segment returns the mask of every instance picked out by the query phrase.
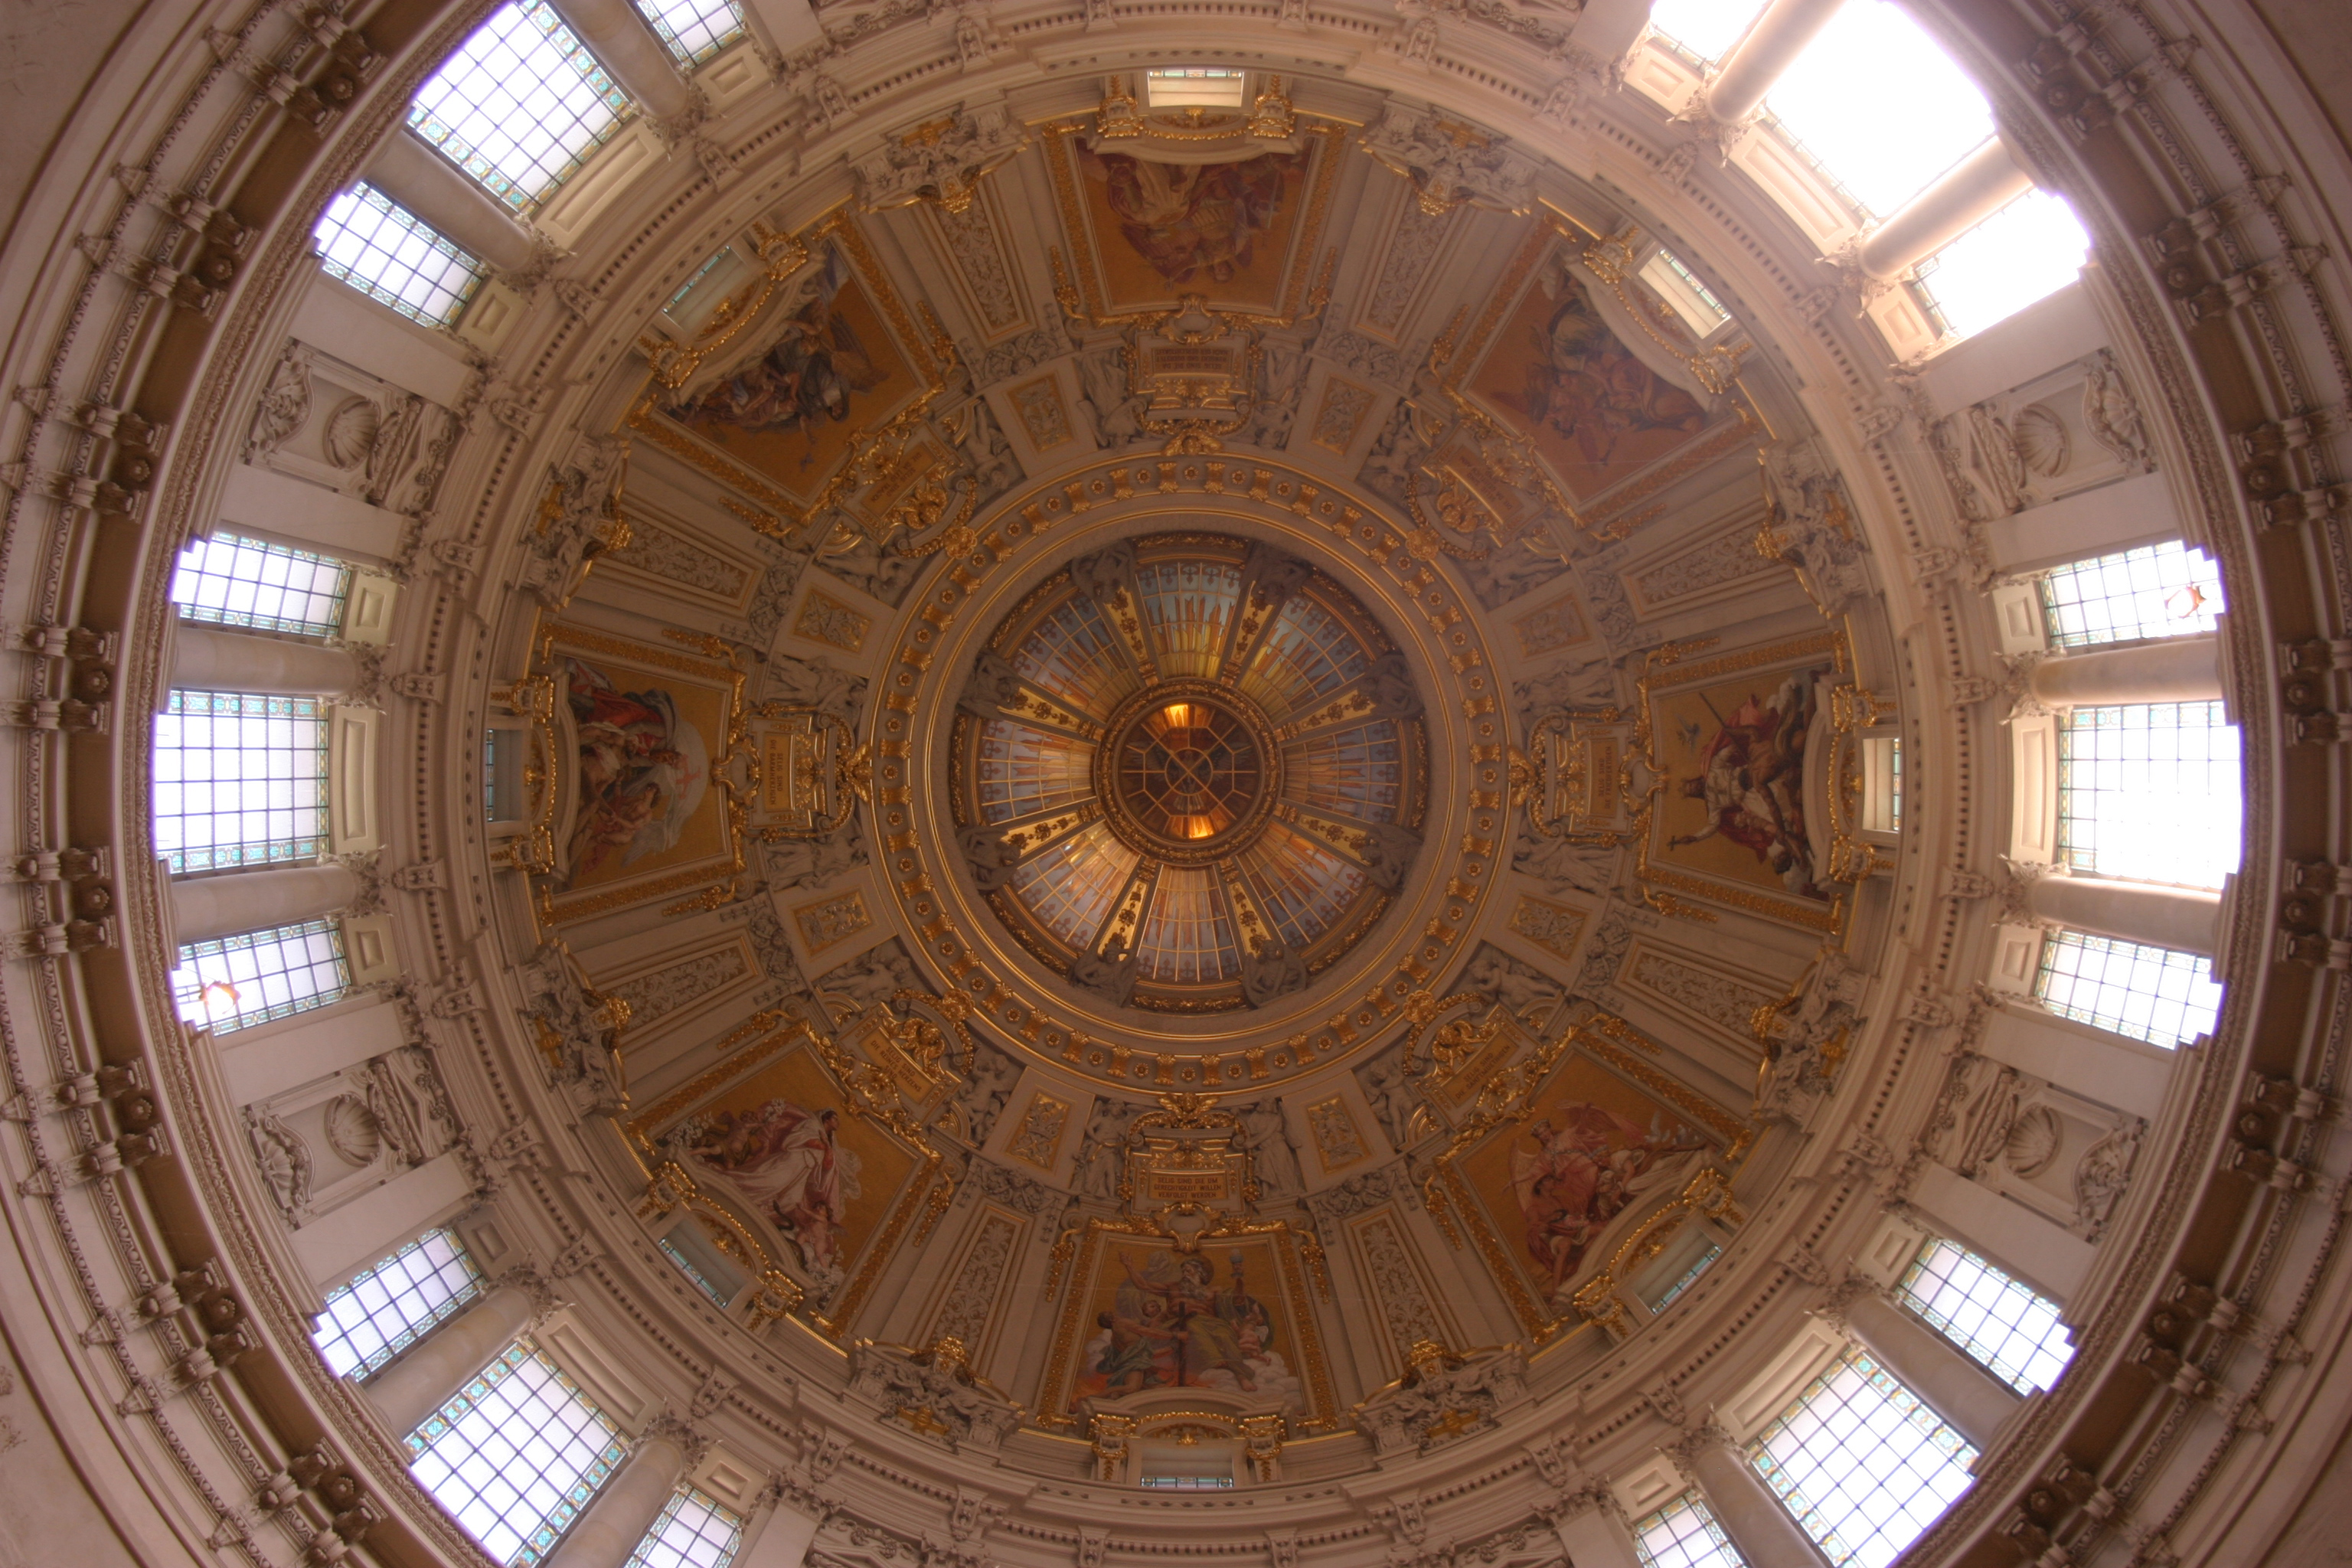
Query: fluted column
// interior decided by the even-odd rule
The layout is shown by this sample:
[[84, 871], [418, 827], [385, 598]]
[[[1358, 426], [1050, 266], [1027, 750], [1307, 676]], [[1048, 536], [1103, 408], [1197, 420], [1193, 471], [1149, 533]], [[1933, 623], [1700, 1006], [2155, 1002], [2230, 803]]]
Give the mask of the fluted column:
[[501, 271], [517, 272], [531, 266], [539, 256], [533, 237], [502, 204], [449, 160], [402, 128], [384, 137], [365, 176], [371, 184], [454, 243]]
[[1706, 1497], [1709, 1508], [1751, 1568], [1827, 1568], [1827, 1560], [1726, 1434], [1712, 1428], [1688, 1446], [1686, 1464]]
[[358, 895], [359, 884], [352, 870], [339, 863], [255, 870], [173, 880], [169, 885], [175, 938], [182, 943], [261, 931], [328, 916], [344, 909]]
[[530, 1321], [537, 1303], [531, 1292], [516, 1285], [504, 1285], [431, 1331], [425, 1339], [363, 1384], [365, 1393], [392, 1433], [404, 1437], [457, 1392], [479, 1370], [514, 1341]]
[[2200, 636], [2156, 640], [2127, 647], [2074, 653], [2040, 659], [2031, 676], [2031, 693], [2042, 701], [2053, 706], [2087, 706], [2220, 700], [2222, 697], [2218, 637]]
[[1774, 0], [1734, 48], [1706, 89], [1706, 110], [1714, 120], [1727, 123], [1738, 122], [1757, 109], [1788, 67], [1844, 4], [1844, 0]]
[[357, 668], [352, 655], [342, 648], [183, 624], [173, 629], [170, 686], [180, 689], [291, 695], [338, 695], [349, 690], [356, 681]]
[[677, 1436], [659, 1424], [638, 1440], [620, 1467], [606, 1479], [582, 1517], [569, 1530], [545, 1563], [545, 1568], [623, 1568], [648, 1530], [656, 1523], [688, 1468], [688, 1458]]
[[2215, 952], [2221, 895], [2216, 891], [2074, 875], [2048, 874], [2036, 879], [2026, 889], [2026, 906], [2033, 915], [2068, 929], [2209, 957]]
[[1935, 252], [2032, 188], [2032, 178], [2013, 158], [1998, 133], [1885, 220], [1862, 244], [1859, 259], [1864, 271], [1878, 279], [1892, 279]]
[[1844, 1318], [1854, 1335], [1898, 1379], [1981, 1451], [1987, 1448], [2021, 1402], [2014, 1390], [2000, 1383], [1948, 1341], [1906, 1311], [1869, 1291], [1846, 1305]]
[[683, 112], [693, 101], [669, 55], [628, 0], [551, 0], [558, 13], [604, 65], [622, 88], [653, 119], [667, 121]]

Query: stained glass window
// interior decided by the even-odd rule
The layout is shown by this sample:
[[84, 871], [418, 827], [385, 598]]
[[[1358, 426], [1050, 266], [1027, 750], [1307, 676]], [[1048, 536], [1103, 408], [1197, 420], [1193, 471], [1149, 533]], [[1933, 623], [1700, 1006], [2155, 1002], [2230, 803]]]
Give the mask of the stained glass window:
[[742, 1522], [739, 1516], [690, 1486], [675, 1492], [662, 1514], [636, 1548], [624, 1568], [729, 1568], [741, 1542]]
[[1835, 1567], [1885, 1568], [1969, 1486], [1977, 1451], [1916, 1394], [1860, 1348], [1853, 1348], [1812, 1383], [1788, 1411], [1764, 1429], [1748, 1446], [1749, 1461]]
[[617, 1426], [527, 1338], [510, 1345], [405, 1438], [413, 1475], [497, 1562], [509, 1568], [528, 1568], [541, 1562], [625, 1456], [626, 1447]]
[[2213, 633], [2226, 606], [2217, 563], [2202, 551], [2190, 549], [2175, 541], [2076, 562], [2048, 573], [2040, 583], [2048, 636], [2053, 646], [2063, 647]]
[[1137, 948], [1139, 973], [1146, 979], [1184, 984], [1211, 984], [1237, 977], [1240, 973], [1239, 949], [1214, 869], [1207, 867], [1171, 867], [1163, 868]]
[[322, 271], [407, 317], [431, 327], [453, 325], [480, 284], [484, 264], [373, 187], [362, 183], [331, 201], [313, 233]]
[[1747, 1568], [1746, 1563], [1700, 1496], [1686, 1491], [1632, 1525], [1637, 1551], [1643, 1568]]
[[182, 1018], [223, 1034], [338, 1001], [349, 986], [349, 972], [338, 927], [331, 921], [320, 920], [182, 944], [171, 983]]
[[422, 85], [409, 111], [408, 125], [517, 213], [528, 213], [559, 188], [620, 126], [635, 106], [545, 0], [502, 5]]
[[2202, 955], [2068, 931], [2044, 940], [2034, 993], [2053, 1013], [2171, 1049], [2214, 1029], [2223, 989], [2213, 980], [2210, 960]]
[[2219, 701], [2076, 707], [2059, 721], [2060, 850], [2067, 866], [2096, 875], [2215, 889], [2239, 864], [2243, 783], [2238, 731]]
[[1339, 816], [1377, 822], [1392, 821], [1400, 801], [1403, 773], [1403, 750], [1395, 722], [1385, 720], [1310, 733], [1289, 745], [1284, 752], [1288, 797], [1297, 804]]
[[329, 1293], [313, 1328], [313, 1340], [322, 1357], [338, 1376], [364, 1375], [385, 1364], [432, 1328], [482, 1295], [482, 1276], [467, 1251], [452, 1232], [436, 1226]]
[[1137, 573], [1145, 616], [1151, 628], [1160, 672], [1165, 679], [1213, 677], [1240, 595], [1241, 573], [1237, 566], [1228, 563], [1191, 558], [1145, 564]]
[[326, 847], [327, 728], [323, 703], [317, 698], [174, 689], [155, 722], [152, 770], [154, 848], [175, 874], [312, 859]]
[[635, 0], [638, 11], [676, 59], [689, 68], [708, 61], [745, 33], [742, 13], [734, 0]]
[[351, 575], [349, 564], [323, 555], [225, 533], [191, 542], [182, 553], [170, 592], [181, 619], [312, 637], [331, 637], [340, 631]]
[[1076, 948], [1088, 943], [1139, 858], [1137, 851], [1121, 845], [1100, 822], [1062, 839], [1020, 865], [1014, 874], [1013, 886], [1054, 938]]
[[1944, 1337], [2023, 1394], [2053, 1385], [2071, 1359], [2073, 1349], [2057, 1305], [1958, 1244], [1937, 1238], [1927, 1241], [1912, 1262], [1898, 1287], [1902, 1302]]
[[975, 795], [983, 821], [999, 824], [1087, 799], [1094, 793], [1091, 771], [1094, 749], [1072, 736], [1056, 731], [1040, 731], [1011, 720], [991, 719], [982, 724], [974, 760]]
[[1263, 702], [1270, 719], [1278, 723], [1364, 674], [1370, 663], [1355, 635], [1344, 623], [1307, 595], [1294, 595], [1276, 616], [1244, 677]]

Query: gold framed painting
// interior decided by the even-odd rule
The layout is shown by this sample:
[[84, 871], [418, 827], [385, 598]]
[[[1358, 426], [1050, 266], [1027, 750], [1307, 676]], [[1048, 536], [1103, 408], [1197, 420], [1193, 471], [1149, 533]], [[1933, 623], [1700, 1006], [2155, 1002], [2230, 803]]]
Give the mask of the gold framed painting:
[[729, 1062], [675, 1090], [630, 1121], [631, 1131], [661, 1168], [683, 1174], [667, 1184], [690, 1194], [688, 1205], [713, 1215], [755, 1254], [744, 1260], [755, 1273], [782, 1260], [830, 1333], [844, 1332], [866, 1300], [884, 1261], [916, 1218], [937, 1168], [937, 1154], [906, 1140], [843, 1088], [810, 1033], [786, 1029], [746, 1047]]
[[1336, 1420], [1335, 1397], [1297, 1239], [1286, 1227], [1202, 1237], [1188, 1248], [1173, 1237], [1130, 1233], [1094, 1221], [1078, 1241], [1074, 1274], [1035, 1407], [1057, 1426], [1081, 1422], [1090, 1400], [1108, 1401], [1156, 1390], [1201, 1389], [1246, 1400], [1276, 1402], [1293, 1424], [1314, 1425]]
[[796, 521], [823, 496], [866, 437], [937, 395], [944, 369], [937, 346], [924, 335], [851, 219], [837, 214], [807, 237], [813, 261], [782, 297], [767, 280], [756, 280], [720, 308], [747, 315], [749, 324], [725, 341], [723, 352], [709, 353], [675, 388], [656, 384], [628, 419], [652, 444]]
[[583, 919], [728, 878], [741, 868], [740, 832], [724, 769], [740, 731], [744, 674], [730, 665], [560, 621], [541, 632], [536, 664], [554, 683], [560, 808], [553, 868], [546, 880], [547, 906], [557, 922]]
[[1706, 899], [1809, 931], [1835, 931], [1845, 905], [1826, 865], [1831, 828], [1825, 817], [1830, 689], [1845, 679], [1846, 649], [1842, 634], [1825, 632], [1703, 658], [1654, 658], [1639, 685], [1650, 767], [1660, 781], [1643, 808], [1639, 875], [1655, 887]]
[[1747, 1147], [1748, 1129], [1743, 1120], [1605, 1042], [1580, 1038], [1515, 1115], [1475, 1130], [1440, 1158], [1434, 1177], [1528, 1331], [1541, 1339], [1571, 1313], [1578, 1288], [1608, 1265], [1618, 1245], [1661, 1208], [1675, 1204], [1700, 1172], [1726, 1165]]

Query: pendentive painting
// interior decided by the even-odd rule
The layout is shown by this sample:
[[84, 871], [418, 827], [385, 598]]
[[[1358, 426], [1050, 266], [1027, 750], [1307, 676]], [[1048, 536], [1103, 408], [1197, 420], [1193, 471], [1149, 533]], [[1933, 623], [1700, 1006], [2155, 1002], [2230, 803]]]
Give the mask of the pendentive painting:
[[557, 919], [580, 918], [705, 880], [733, 864], [735, 855], [722, 792], [713, 773], [724, 753], [742, 678], [726, 666], [583, 628], [558, 625], [548, 636], [544, 668], [556, 683], [558, 711], [572, 767], [551, 887]]
[[1827, 825], [1810, 819], [1820, 791], [1808, 788], [1809, 772], [1827, 763], [1811, 753], [1821, 740], [1827, 690], [1839, 678], [1825, 638], [1807, 638], [1801, 643], [1658, 668], [1646, 680], [1655, 764], [1666, 781], [1653, 816], [1644, 863], [1738, 889], [1754, 889], [1798, 901], [1801, 910], [1830, 904], [1837, 892], [1819, 861]]
[[1706, 410], [1691, 394], [1661, 376], [1631, 351], [1598, 311], [1584, 283], [1563, 267], [1543, 266], [1500, 331], [1465, 388], [1531, 441], [1571, 498], [1588, 500], [1630, 478], [1701, 434], [1709, 423]]
[[890, 331], [873, 291], [838, 243], [828, 243], [798, 305], [752, 328], [745, 343], [714, 374], [697, 374], [659, 412], [712, 448], [803, 500], [815, 495], [849, 451], [855, 436], [887, 420], [924, 387]]
[[1295, 1419], [1328, 1415], [1329, 1376], [1304, 1290], [1297, 1244], [1286, 1235], [1204, 1238], [1194, 1251], [1182, 1251], [1166, 1238], [1099, 1231], [1089, 1237], [1079, 1260], [1079, 1278], [1047, 1376], [1045, 1407], [1084, 1418], [1087, 1401], [1107, 1401], [1156, 1390], [1200, 1389], [1277, 1404]]
[[1676, 1197], [1693, 1175], [1724, 1151], [1722, 1137], [1581, 1052], [1572, 1052], [1539, 1094], [1524, 1118], [1499, 1130], [1460, 1160], [1459, 1170], [1490, 1225], [1537, 1300], [1555, 1315], [1567, 1311], [1578, 1285], [1608, 1264], [1617, 1245], [1648, 1215]]
[[817, 1304], [828, 1302], [878, 1233], [923, 1161], [872, 1119], [856, 1115], [812, 1048], [798, 1043], [730, 1085], [692, 1104], [662, 1103], [637, 1127], [661, 1154], [685, 1169], [704, 1198], [721, 1205], [753, 1230], [777, 1256], [792, 1258]]
[[1202, 294], [1212, 305], [1272, 311], [1280, 309], [1286, 276], [1308, 192], [1314, 146], [1291, 153], [1266, 153], [1238, 162], [1186, 164], [1164, 163], [1076, 142], [1072, 149], [1110, 310], [1126, 310], [1171, 303], [1181, 295]]

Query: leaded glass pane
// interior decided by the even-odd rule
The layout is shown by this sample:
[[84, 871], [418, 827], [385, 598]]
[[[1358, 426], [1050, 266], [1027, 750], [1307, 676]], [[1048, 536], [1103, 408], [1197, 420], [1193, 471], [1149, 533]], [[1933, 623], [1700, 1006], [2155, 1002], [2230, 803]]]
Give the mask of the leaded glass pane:
[[364, 1375], [385, 1364], [432, 1328], [482, 1295], [482, 1277], [464, 1247], [451, 1232], [436, 1226], [329, 1293], [311, 1331], [320, 1354], [338, 1375]]

